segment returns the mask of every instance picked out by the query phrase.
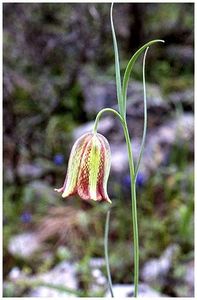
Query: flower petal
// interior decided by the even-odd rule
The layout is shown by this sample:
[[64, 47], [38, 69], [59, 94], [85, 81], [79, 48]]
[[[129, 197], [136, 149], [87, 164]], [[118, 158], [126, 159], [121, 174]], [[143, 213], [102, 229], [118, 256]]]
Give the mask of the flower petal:
[[73, 146], [72, 149], [70, 156], [68, 165], [67, 174], [62, 188], [58, 189], [54, 189], [58, 192], [63, 192], [62, 197], [65, 198], [77, 192], [77, 182], [80, 164], [81, 162], [81, 158], [86, 147], [86, 146], [91, 138], [92, 135], [90, 133], [86, 133], [77, 140]]
[[101, 161], [101, 148], [102, 146], [97, 136], [95, 134], [92, 139], [92, 145], [90, 154], [89, 159], [89, 188], [90, 198], [93, 200], [101, 200], [102, 198], [98, 191], [98, 185], [99, 173]]
[[109, 198], [107, 191], [107, 183], [110, 171], [111, 163], [111, 153], [109, 144], [106, 138], [102, 135], [98, 134], [98, 137], [102, 146], [101, 151], [101, 157], [100, 170], [100, 174], [98, 182], [98, 188], [103, 200], [105, 200], [111, 203], [111, 201]]
[[86, 200], [90, 199], [89, 190], [89, 171], [90, 173], [89, 166], [89, 158], [91, 150], [92, 144], [92, 138], [87, 144], [85, 150], [84, 148], [83, 156], [81, 160], [79, 172], [77, 183], [77, 192], [80, 197], [85, 200]]
[[82, 199], [87, 200], [91, 199], [97, 201], [103, 200], [107, 201], [111, 203], [107, 193], [107, 180], [108, 180], [111, 162], [111, 158], [110, 147], [108, 142], [105, 137], [100, 134], [96, 133], [86, 133], [76, 141], [72, 149], [71, 154], [69, 160], [67, 174], [64, 183], [63, 187], [59, 189], [54, 189], [58, 192], [61, 192], [64, 198], [70, 195], [77, 193]]

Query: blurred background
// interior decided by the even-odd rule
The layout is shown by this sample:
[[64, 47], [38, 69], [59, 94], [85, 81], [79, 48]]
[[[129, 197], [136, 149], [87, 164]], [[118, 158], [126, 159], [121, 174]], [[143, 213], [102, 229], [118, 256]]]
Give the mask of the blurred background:
[[[103, 245], [104, 226], [108, 203], [84, 202], [77, 197], [63, 198], [52, 190], [63, 185], [71, 146], [81, 134], [92, 129], [94, 119], [100, 108], [117, 106], [114, 67], [114, 57], [109, 15], [110, 4], [82, 4], [3, 3], [4, 43], [4, 211], [3, 215], [4, 231], [3, 251], [4, 255], [4, 296], [10, 297], [79, 296], [106, 296], [107, 284]], [[194, 107], [193, 88], [193, 49], [194, 7], [192, 3], [135, 4], [115, 4], [114, 11], [114, 20], [120, 53], [122, 75], [129, 59], [140, 46], [152, 39], [165, 39], [165, 44], [152, 45], [148, 53], [146, 69], [148, 110], [148, 132], [143, 160], [137, 180], [137, 195], [140, 245], [140, 293], [149, 296], [163, 296], [179, 297], [193, 296], [194, 284], [193, 188], [194, 179], [193, 164]], [[109, 240], [110, 262], [115, 295], [132, 296], [133, 268], [133, 256], [130, 189], [130, 183], [125, 142], [120, 124], [110, 115], [104, 115], [98, 129], [110, 142], [112, 153], [112, 166], [108, 187], [108, 192], [113, 203], [111, 214]], [[137, 160], [143, 125], [142, 58], [135, 65], [128, 91], [128, 124], [132, 138], [134, 156]]]

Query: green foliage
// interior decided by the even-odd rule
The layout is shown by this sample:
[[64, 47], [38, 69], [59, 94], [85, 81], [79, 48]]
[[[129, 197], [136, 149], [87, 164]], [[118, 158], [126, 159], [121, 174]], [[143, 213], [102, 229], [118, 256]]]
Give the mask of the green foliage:
[[5, 186], [4, 198], [3, 209], [3, 213], [5, 222], [4, 229], [4, 246], [6, 249], [8, 241], [11, 235], [16, 233], [18, 230], [18, 226], [20, 222], [19, 217], [22, 211], [23, 207], [23, 203], [17, 201], [11, 200], [16, 191], [16, 187], [11, 187]]

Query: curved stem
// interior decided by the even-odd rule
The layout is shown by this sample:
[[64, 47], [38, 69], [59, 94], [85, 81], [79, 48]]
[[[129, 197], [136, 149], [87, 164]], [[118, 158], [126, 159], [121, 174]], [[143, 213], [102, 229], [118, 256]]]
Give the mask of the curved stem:
[[105, 227], [104, 245], [105, 257], [107, 273], [109, 288], [111, 295], [111, 297], [114, 297], [112, 286], [111, 274], [110, 269], [109, 263], [108, 248], [108, 240], [109, 228], [110, 212], [110, 208], [107, 212]]
[[[110, 210], [108, 210], [106, 218], [105, 228], [104, 243], [105, 261], [106, 264], [108, 281], [110, 293], [111, 293], [111, 297], [114, 297], [112, 285], [111, 275], [109, 263], [108, 246], [108, 240], [109, 226], [110, 214]], [[106, 108], [104, 109], [103, 109], [98, 113], [96, 118], [95, 121], [93, 131], [95, 133], [97, 132], [98, 124], [99, 121], [102, 114], [106, 112], [111, 112], [115, 114], [120, 120], [123, 125], [124, 123], [124, 121], [120, 114], [115, 110], [110, 108]]]
[[[116, 110], [109, 108], [105, 108], [100, 111], [97, 115], [94, 126], [93, 132], [96, 133], [97, 131], [98, 123], [102, 114], [105, 112], [111, 112], [118, 116], [121, 122], [123, 129], [127, 146], [129, 165], [130, 174], [131, 180], [131, 189], [132, 211], [133, 233], [133, 237], [134, 243], [133, 241], [134, 249], [134, 284], [135, 288], [134, 292], [134, 296], [137, 297], [138, 290], [139, 264], [139, 251], [138, 230], [137, 214], [136, 193], [135, 171], [134, 165], [131, 142], [127, 125], [126, 118], [123, 118]], [[108, 279], [110, 288], [111, 296], [112, 294], [112, 287], [110, 271], [109, 266], [108, 253], [107, 240], [108, 236], [106, 235], [106, 231], [105, 232], [105, 257], [108, 275]], [[106, 219], [106, 227], [107, 225], [107, 221], [109, 224], [109, 219]], [[108, 230], [108, 227], [105, 229]], [[109, 216], [106, 217], [109, 218]]]
[[104, 109], [103, 109], [97, 114], [94, 125], [93, 132], [96, 133], [97, 131], [98, 123], [102, 114], [106, 112], [111, 112], [115, 114], [120, 120], [123, 125], [123, 121], [124, 122], [122, 117], [121, 116], [116, 110], [110, 108], [106, 108]]

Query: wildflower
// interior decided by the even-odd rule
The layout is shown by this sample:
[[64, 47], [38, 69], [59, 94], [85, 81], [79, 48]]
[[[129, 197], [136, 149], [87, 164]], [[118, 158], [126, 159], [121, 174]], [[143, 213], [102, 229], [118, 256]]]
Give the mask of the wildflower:
[[137, 176], [136, 183], [139, 187], [141, 187], [145, 184], [146, 180], [145, 175], [141, 172], [139, 172]]
[[[146, 178], [144, 174], [145, 173], [139, 172], [136, 179], [136, 184], [140, 187], [144, 186], [145, 182], [146, 182]], [[129, 174], [125, 176], [124, 176], [122, 181], [124, 186], [129, 187], [130, 187], [131, 183], [131, 179]]]
[[27, 212], [23, 212], [20, 217], [20, 218], [23, 223], [30, 223], [32, 219], [32, 216], [29, 212], [25, 211]]
[[129, 174], [127, 174], [127, 175], [123, 177], [122, 182], [125, 187], [130, 188], [131, 183], [131, 179]]
[[69, 159], [67, 173], [65, 181], [62, 188], [58, 189], [55, 189], [55, 191], [62, 193], [62, 197], [65, 198], [71, 195], [78, 194], [83, 200], [87, 200], [91, 199], [97, 201], [103, 200], [107, 201], [111, 203], [107, 193], [107, 180], [108, 180], [111, 162], [111, 154], [109, 144], [105, 137], [100, 134], [96, 133], [86, 133], [77, 140], [73, 146]]
[[60, 153], [56, 153], [58, 154], [55, 154], [53, 160], [55, 164], [59, 166], [63, 164], [64, 160], [64, 156]]

